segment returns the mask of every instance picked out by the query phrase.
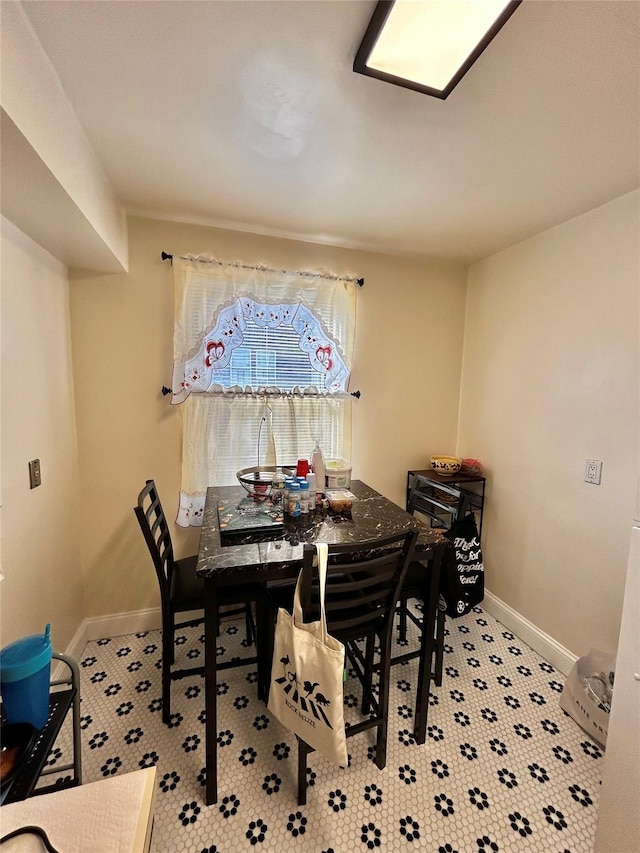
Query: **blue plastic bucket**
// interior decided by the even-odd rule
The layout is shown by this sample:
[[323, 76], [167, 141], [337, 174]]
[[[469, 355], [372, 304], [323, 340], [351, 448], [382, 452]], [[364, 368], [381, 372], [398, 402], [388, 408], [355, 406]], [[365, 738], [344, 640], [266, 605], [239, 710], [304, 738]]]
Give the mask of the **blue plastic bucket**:
[[0, 651], [0, 689], [2, 694], [4, 713], [8, 723], [30, 723], [37, 729], [43, 728], [49, 716], [50, 674], [52, 651], [50, 636], [50, 625], [48, 624], [43, 635], [33, 635], [19, 640], [7, 646]]

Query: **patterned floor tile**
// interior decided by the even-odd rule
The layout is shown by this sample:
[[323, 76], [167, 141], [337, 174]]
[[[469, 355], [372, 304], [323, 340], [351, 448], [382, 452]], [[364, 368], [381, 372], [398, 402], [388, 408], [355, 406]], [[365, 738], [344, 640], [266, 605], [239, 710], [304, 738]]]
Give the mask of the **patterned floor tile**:
[[[83, 765], [84, 782], [155, 765], [158, 783], [152, 849], [158, 853], [236, 853], [252, 850], [313, 853], [365, 851], [433, 851], [437, 853], [492, 853], [518, 850], [524, 853], [589, 853], [593, 845], [603, 753], [558, 706], [564, 677], [479, 607], [465, 617], [448, 621], [442, 687], [432, 689], [427, 742], [418, 747], [411, 736], [418, 663], [393, 668], [387, 766], [381, 772], [373, 762], [370, 732], [348, 741], [352, 766], [340, 771], [315, 753], [309, 757], [308, 804], [300, 808], [296, 802], [296, 741], [268, 712], [256, 695], [256, 672], [250, 667], [219, 672], [219, 803], [204, 806], [204, 694], [202, 678], [191, 677], [173, 684], [171, 726], [162, 725], [160, 690], [160, 635], [158, 631], [88, 642], [81, 660]], [[199, 663], [204, 656], [202, 628], [182, 631], [176, 638], [176, 660], [180, 664]], [[221, 660], [243, 653], [244, 621], [224, 623], [219, 643]], [[51, 766], [69, 761], [71, 734], [66, 726], [50, 757]], [[356, 678], [345, 684], [345, 719], [358, 720], [358, 710], [350, 707], [361, 696]], [[410, 644], [418, 641], [410, 625]]]

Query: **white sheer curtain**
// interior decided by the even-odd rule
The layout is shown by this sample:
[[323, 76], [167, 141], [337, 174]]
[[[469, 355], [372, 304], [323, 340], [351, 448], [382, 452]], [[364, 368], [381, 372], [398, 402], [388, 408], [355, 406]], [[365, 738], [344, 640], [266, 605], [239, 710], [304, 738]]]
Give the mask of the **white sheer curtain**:
[[[207, 486], [236, 484], [235, 471], [262, 462], [258, 445], [259, 424], [270, 408], [279, 464], [295, 463], [298, 458], [309, 458], [318, 439], [328, 458], [351, 459], [351, 399], [348, 388], [355, 329], [356, 281], [327, 274], [282, 272], [221, 262], [174, 258], [175, 313], [173, 403], [180, 403], [183, 422], [183, 450], [180, 506], [177, 523], [183, 526], [200, 525]], [[272, 370], [257, 369], [268, 362]]]
[[[258, 453], [258, 436], [261, 418], [265, 413], [265, 402], [263, 397], [231, 394], [193, 395], [181, 407], [183, 418], [183, 450], [182, 481], [178, 522], [182, 526], [201, 524], [207, 485], [237, 485], [236, 470], [259, 464]], [[268, 402], [273, 414], [273, 426], [278, 464], [295, 464], [298, 458], [310, 458], [316, 439], [320, 441], [327, 458], [351, 459], [351, 397], [335, 398], [285, 395], [276, 398], [270, 396]]]

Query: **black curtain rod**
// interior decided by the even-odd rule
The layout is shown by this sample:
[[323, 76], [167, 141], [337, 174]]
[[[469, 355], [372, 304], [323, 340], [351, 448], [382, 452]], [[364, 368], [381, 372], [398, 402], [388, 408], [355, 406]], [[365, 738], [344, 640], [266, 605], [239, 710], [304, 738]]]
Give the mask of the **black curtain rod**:
[[[307, 272], [306, 275], [322, 278], [335, 279], [342, 278], [341, 276], [331, 275], [320, 273]], [[169, 260], [172, 264], [173, 258], [173, 254], [162, 251], [161, 254], [161, 260], [164, 261]], [[364, 285], [364, 277], [353, 279], [345, 276], [345, 280], [355, 281], [358, 286], [363, 287]], [[263, 269], [263, 268], [250, 265], [238, 264], [236, 265], [243, 269]], [[269, 268], [265, 268], [267, 271], [281, 273], [287, 273], [287, 270], [278, 270]], [[192, 260], [200, 260], [203, 262], [211, 262], [206, 259], [194, 258]]]
[[[163, 385], [161, 389], [162, 396], [166, 396], [173, 393], [172, 389], [168, 387]], [[357, 399], [360, 399], [362, 393], [358, 390], [354, 392], [350, 392], [351, 396]], [[265, 396], [269, 396], [268, 394]], [[262, 396], [264, 395], [259, 395]]]

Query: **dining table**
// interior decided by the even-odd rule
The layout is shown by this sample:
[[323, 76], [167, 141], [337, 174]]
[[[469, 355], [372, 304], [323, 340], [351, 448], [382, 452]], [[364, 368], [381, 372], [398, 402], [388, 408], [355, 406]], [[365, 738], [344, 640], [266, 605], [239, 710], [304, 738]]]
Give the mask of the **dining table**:
[[270, 530], [229, 532], [219, 519], [248, 497], [242, 486], [214, 486], [207, 489], [201, 532], [196, 573], [204, 580], [205, 600], [205, 747], [206, 777], [205, 799], [207, 806], [217, 802], [217, 681], [218, 589], [225, 585], [270, 583], [297, 578], [303, 563], [304, 543], [359, 544], [370, 546], [375, 540], [415, 530], [419, 533], [414, 558], [425, 565], [423, 626], [417, 692], [414, 736], [418, 745], [425, 742], [440, 570], [443, 554], [450, 544], [447, 538], [360, 480], [353, 480], [349, 488], [355, 498], [349, 511], [335, 513], [320, 507], [297, 518], [286, 515], [282, 524]]

